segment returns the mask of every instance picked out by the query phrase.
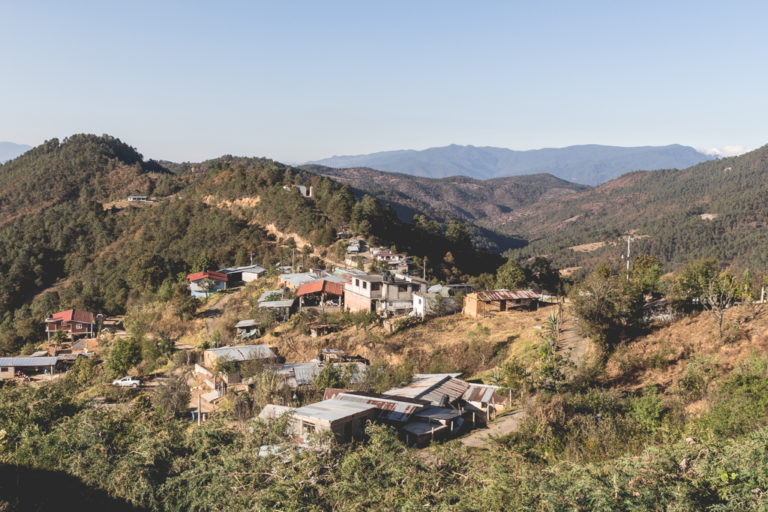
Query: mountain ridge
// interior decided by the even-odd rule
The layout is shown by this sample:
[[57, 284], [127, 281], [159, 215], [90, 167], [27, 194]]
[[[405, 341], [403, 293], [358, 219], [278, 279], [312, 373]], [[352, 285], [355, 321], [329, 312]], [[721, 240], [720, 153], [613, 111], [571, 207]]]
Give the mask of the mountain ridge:
[[25, 145], [12, 142], [8, 141], [0, 141], [0, 164], [13, 159], [21, 155], [32, 148], [32, 146]]
[[485, 179], [532, 174], [548, 173], [570, 182], [595, 186], [633, 170], [651, 170], [669, 168], [686, 168], [692, 165], [716, 158], [688, 146], [681, 145], [624, 147], [592, 144], [518, 151], [500, 147], [451, 144], [447, 146], [429, 148], [422, 150], [398, 150], [359, 155], [343, 155], [308, 162], [304, 165], [322, 165], [335, 168], [367, 167], [386, 172], [398, 172], [421, 177], [442, 178], [454, 176], [466, 176], [478, 179]]

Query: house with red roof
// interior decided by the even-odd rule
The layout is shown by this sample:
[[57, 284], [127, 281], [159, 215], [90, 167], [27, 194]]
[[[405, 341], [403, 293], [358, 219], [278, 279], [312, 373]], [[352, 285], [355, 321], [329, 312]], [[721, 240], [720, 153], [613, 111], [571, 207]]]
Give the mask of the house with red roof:
[[90, 312], [73, 309], [68, 310], [52, 314], [47, 317], [45, 321], [46, 325], [46, 331], [49, 341], [52, 334], [58, 331], [65, 331], [69, 337], [73, 338], [81, 336], [94, 337], [94, 314]]
[[296, 294], [299, 299], [300, 307], [312, 305], [325, 305], [325, 300], [336, 300], [339, 307], [343, 301], [344, 291], [344, 284], [342, 283], [322, 279], [313, 282], [305, 283], [300, 285]]
[[193, 297], [201, 298], [206, 297], [210, 294], [227, 288], [228, 278], [227, 274], [220, 272], [206, 270], [189, 274], [187, 277], [190, 283], [190, 292]]

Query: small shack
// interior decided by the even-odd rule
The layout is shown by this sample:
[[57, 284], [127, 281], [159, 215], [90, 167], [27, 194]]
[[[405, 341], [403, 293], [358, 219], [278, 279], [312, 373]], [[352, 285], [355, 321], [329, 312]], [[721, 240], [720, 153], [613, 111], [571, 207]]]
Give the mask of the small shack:
[[464, 300], [464, 305], [463, 314], [468, 317], [473, 318], [485, 317], [498, 312], [503, 312], [512, 310], [531, 309], [535, 306], [540, 296], [531, 290], [518, 290], [500, 289], [498, 290], [490, 290], [467, 294]]
[[259, 337], [261, 333], [260, 332], [257, 321], [253, 319], [248, 319], [239, 321], [235, 324], [236, 336], [239, 340], [244, 340]]
[[224, 376], [226, 383], [235, 383], [240, 381], [239, 367], [243, 362], [250, 361], [262, 361], [265, 363], [274, 362], [277, 358], [276, 354], [266, 345], [239, 345], [208, 349], [203, 352], [203, 364], [208, 370], [215, 371], [220, 363], [233, 363], [235, 367]]
[[219, 272], [227, 275], [229, 280], [229, 284], [236, 283], [246, 283], [254, 281], [266, 274], [266, 269], [258, 265], [248, 265], [250, 266], [231, 267], [220, 269]]
[[342, 442], [362, 439], [367, 421], [373, 419], [377, 411], [375, 406], [364, 403], [335, 399], [330, 399], [301, 407], [294, 410], [290, 421], [292, 433], [297, 437], [299, 442], [306, 442], [314, 435], [318, 435], [324, 432], [331, 432], [338, 441]]
[[288, 320], [294, 311], [295, 303], [296, 303], [295, 299], [287, 299], [283, 300], [269, 301], [259, 302], [259, 308], [267, 309], [273, 312], [278, 321], [284, 322]]
[[4, 379], [13, 378], [17, 372], [21, 372], [26, 375], [41, 373], [55, 374], [59, 358], [57, 357], [2, 357], [0, 360], [0, 379]]

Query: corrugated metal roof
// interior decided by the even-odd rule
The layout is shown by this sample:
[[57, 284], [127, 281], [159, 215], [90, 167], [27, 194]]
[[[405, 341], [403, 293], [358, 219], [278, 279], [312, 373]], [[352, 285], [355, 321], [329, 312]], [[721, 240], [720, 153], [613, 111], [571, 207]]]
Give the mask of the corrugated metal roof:
[[272, 350], [265, 345], [242, 345], [238, 346], [223, 347], [212, 349], [207, 349], [206, 352], [211, 352], [219, 358], [223, 358], [229, 361], [243, 361], [255, 359], [271, 359], [276, 357]]
[[478, 292], [478, 299], [482, 301], [520, 300], [521, 299], [536, 299], [540, 296], [531, 290], [516, 290], [500, 289], [498, 290], [489, 290]]
[[312, 282], [318, 280], [318, 276], [313, 273], [292, 273], [290, 274], [281, 274], [280, 277], [281, 282], [286, 283], [290, 283], [293, 287], [298, 288], [302, 284]]
[[262, 293], [258, 300], [259, 303], [266, 301], [266, 298], [270, 296], [271, 295], [276, 294], [283, 298], [284, 294], [284, 290], [282, 289], [279, 289], [275, 290], [268, 290]]
[[467, 401], [497, 404], [501, 404], [507, 402], [507, 397], [496, 392], [501, 388], [498, 386], [480, 384], [470, 384], [468, 390], [463, 394], [463, 399]]
[[460, 398], [468, 388], [469, 384], [463, 381], [447, 376], [444, 377], [436, 376], [427, 378], [417, 379], [413, 381], [407, 386], [400, 388], [395, 388], [385, 392], [385, 394], [390, 395], [403, 396], [411, 398], [416, 398], [428, 401], [434, 405], [440, 405], [443, 401], [443, 397], [447, 396], [449, 404]]
[[294, 303], [294, 299], [287, 299], [289, 300], [270, 301], [266, 301], [259, 303], [259, 307], [270, 308], [280, 308], [291, 307]]
[[241, 272], [265, 273], [266, 269], [258, 265], [248, 265], [250, 266], [232, 267], [225, 268], [218, 271], [218, 272], [226, 274]]
[[415, 374], [413, 375], [412, 379], [416, 380], [417, 379], [433, 378], [440, 377], [440, 378], [447, 377], [458, 378], [463, 374], [460, 372], [457, 373], [437, 373]]
[[294, 376], [298, 385], [308, 385], [312, 384], [315, 378], [320, 373], [320, 367], [318, 363], [310, 362], [306, 363], [290, 363], [281, 365], [275, 372], [279, 375], [290, 375]]
[[452, 420], [462, 416], [459, 412], [449, 408], [431, 406], [423, 410], [417, 412], [412, 416], [419, 418], [431, 420]]
[[244, 328], [253, 327], [258, 325], [258, 321], [257, 323], [256, 320], [250, 319], [245, 319], [247, 320], [242, 320], [236, 323], [235, 326], [237, 328]]
[[317, 420], [333, 422], [368, 411], [376, 410], [374, 406], [362, 403], [336, 399], [326, 400], [305, 406], [294, 410], [294, 416], [306, 418], [310, 420]]
[[187, 279], [191, 282], [193, 282], [208, 278], [214, 280], [228, 282], [228, 276], [223, 273], [212, 271], [202, 271], [200, 272], [192, 273], [187, 276]]
[[353, 401], [372, 405], [378, 409], [387, 413], [383, 418], [391, 421], [404, 422], [408, 420], [411, 415], [428, 407], [429, 402], [421, 400], [412, 399], [395, 396], [388, 396], [383, 394], [359, 392], [340, 392], [335, 395], [336, 399]]
[[0, 366], [6, 367], [10, 366], [17, 367], [33, 367], [52, 366], [56, 364], [59, 358], [55, 357], [0, 357]]

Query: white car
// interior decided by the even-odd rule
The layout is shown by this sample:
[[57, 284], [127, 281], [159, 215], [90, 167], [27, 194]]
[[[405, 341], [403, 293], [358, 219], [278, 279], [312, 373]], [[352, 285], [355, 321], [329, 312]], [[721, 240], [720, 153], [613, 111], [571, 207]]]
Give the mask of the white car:
[[131, 377], [124, 377], [113, 381], [112, 384], [113, 386], [124, 387], [129, 387], [136, 388], [141, 385], [141, 380], [137, 378]]

